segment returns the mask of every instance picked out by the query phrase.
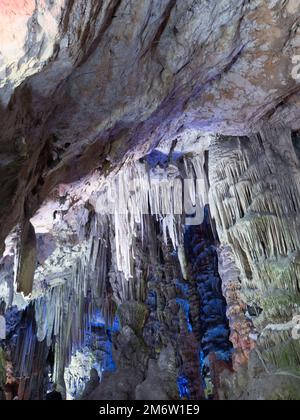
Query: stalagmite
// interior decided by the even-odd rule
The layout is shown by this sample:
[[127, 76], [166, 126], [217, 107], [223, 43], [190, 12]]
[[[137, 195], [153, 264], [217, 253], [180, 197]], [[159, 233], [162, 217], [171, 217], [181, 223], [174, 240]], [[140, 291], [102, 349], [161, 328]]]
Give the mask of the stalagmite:
[[218, 252], [218, 258], [219, 262], [218, 267], [220, 275], [222, 279], [222, 284], [223, 294], [227, 303], [227, 316], [229, 321], [231, 334], [230, 339], [234, 347], [233, 362], [233, 367], [237, 372], [241, 365], [246, 365], [249, 361], [250, 353], [255, 347], [255, 343], [253, 339], [255, 336], [255, 329], [253, 324], [249, 317], [246, 316], [247, 308], [246, 303], [242, 300], [240, 276], [240, 273], [236, 266], [233, 254], [231, 248], [228, 246], [222, 246]]
[[18, 245], [18, 249], [16, 257], [16, 265], [15, 272], [17, 287], [17, 291], [24, 294], [26, 296], [30, 295], [32, 291], [35, 270], [36, 268], [36, 238], [34, 228], [29, 221], [25, 221], [21, 227], [20, 236], [20, 241]]

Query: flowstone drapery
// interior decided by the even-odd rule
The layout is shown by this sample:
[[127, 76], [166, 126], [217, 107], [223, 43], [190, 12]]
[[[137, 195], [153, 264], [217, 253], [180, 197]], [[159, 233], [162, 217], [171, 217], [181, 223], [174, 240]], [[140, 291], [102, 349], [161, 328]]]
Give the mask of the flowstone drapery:
[[[237, 295], [237, 302], [240, 301], [240, 292], [244, 304], [237, 310], [244, 308], [257, 330], [258, 338], [256, 351], [258, 359], [264, 366], [264, 371], [272, 374], [285, 376], [286, 386], [279, 390], [271, 387], [264, 397], [287, 396], [289, 391], [292, 399], [297, 393], [294, 382], [298, 380], [300, 385], [299, 366], [300, 341], [293, 338], [292, 333], [295, 324], [291, 322], [300, 310], [300, 291], [299, 287], [300, 275], [298, 260], [300, 253], [299, 231], [300, 225], [300, 199], [299, 188], [300, 165], [292, 142], [291, 131], [283, 128], [267, 128], [260, 133], [249, 137], [225, 137], [219, 136], [212, 142], [210, 150], [210, 201], [221, 241], [225, 245], [229, 245], [235, 254], [235, 260], [240, 271], [241, 288], [234, 291]], [[243, 321], [239, 332], [242, 338], [244, 331], [251, 331], [251, 326]], [[224, 292], [230, 306], [231, 297], [224, 281]], [[229, 308], [229, 319], [236, 317], [235, 312], [231, 316]], [[293, 383], [289, 386], [290, 377]]]

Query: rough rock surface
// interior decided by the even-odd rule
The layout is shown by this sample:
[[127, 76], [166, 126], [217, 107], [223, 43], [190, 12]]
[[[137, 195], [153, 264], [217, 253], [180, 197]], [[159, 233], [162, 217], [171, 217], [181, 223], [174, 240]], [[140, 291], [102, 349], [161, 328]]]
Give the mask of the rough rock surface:
[[[297, 53], [299, 4], [295, 1], [269, 0], [180, 1], [172, 0], [150, 1], [126, 0], [86, 1], [36, 1], [15, 1], [11, 4], [3, 0], [1, 19], [3, 45], [13, 47], [1, 51], [1, 69], [7, 75], [2, 82], [2, 91], [5, 98], [1, 112], [1, 177], [2, 181], [0, 218], [2, 242], [24, 213], [32, 215], [55, 184], [77, 178], [96, 166], [103, 171], [135, 154], [140, 155], [164, 138], [175, 138], [178, 134], [191, 127], [204, 131], [238, 134], [251, 131], [263, 120], [286, 124], [295, 129], [299, 129], [297, 100], [298, 84], [292, 77], [292, 56]], [[34, 74], [15, 90], [7, 107], [7, 93], [29, 74]]]

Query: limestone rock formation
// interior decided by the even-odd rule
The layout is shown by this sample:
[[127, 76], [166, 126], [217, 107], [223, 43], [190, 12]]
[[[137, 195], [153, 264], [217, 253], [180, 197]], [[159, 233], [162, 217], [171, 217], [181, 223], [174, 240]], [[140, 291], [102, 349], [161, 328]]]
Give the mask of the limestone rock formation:
[[296, 0], [57, 0], [0, 0], [0, 287], [0, 314], [5, 322], [5, 334], [0, 335], [0, 400], [4, 383], [22, 399], [43, 399], [54, 381], [64, 399], [188, 400], [221, 399], [300, 399], [300, 333], [300, 215], [300, 55], [300, 3]]
[[[289, 376], [298, 371], [299, 341], [292, 336], [293, 324], [288, 325], [299, 312], [299, 297], [297, 256], [299, 252], [298, 236], [299, 228], [299, 162], [293, 146], [290, 132], [284, 129], [266, 129], [263, 133], [250, 138], [232, 138], [216, 139], [211, 150], [214, 157], [211, 168], [212, 196], [213, 209], [222, 242], [231, 246], [235, 253], [237, 263], [241, 271], [240, 277], [243, 300], [248, 306], [255, 326], [260, 334], [257, 345], [260, 356], [266, 363], [270, 363], [277, 372], [286, 372], [286, 383], [289, 383]], [[252, 328], [245, 321], [240, 324], [239, 335], [243, 335]]]
[[18, 285], [17, 292], [22, 293], [26, 296], [32, 292], [33, 283], [36, 266], [37, 251], [36, 250], [36, 239], [35, 232], [34, 228], [30, 222], [27, 222], [21, 227], [19, 251], [18, 249], [16, 253], [17, 265], [15, 269], [16, 273], [17, 285]]

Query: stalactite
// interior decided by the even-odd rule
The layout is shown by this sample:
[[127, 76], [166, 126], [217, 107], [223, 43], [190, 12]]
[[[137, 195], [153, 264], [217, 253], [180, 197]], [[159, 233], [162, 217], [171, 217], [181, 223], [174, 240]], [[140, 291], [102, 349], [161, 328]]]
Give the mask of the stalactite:
[[20, 229], [20, 242], [18, 248], [18, 252], [16, 252], [16, 265], [15, 272], [17, 288], [17, 293], [22, 293], [26, 296], [30, 295], [32, 291], [35, 270], [36, 268], [36, 241], [35, 230], [30, 221], [25, 220]]
[[[204, 154], [193, 155], [185, 158], [185, 163], [182, 168], [170, 163], [164, 167], [158, 166], [152, 167], [146, 162], [136, 162], [130, 164], [116, 174], [112, 174], [104, 183], [103, 188], [99, 192], [96, 208], [97, 214], [112, 214], [113, 218], [114, 232], [116, 243], [115, 248], [117, 267], [118, 271], [124, 273], [126, 279], [132, 278], [132, 261], [135, 257], [135, 251], [133, 247], [133, 243], [139, 229], [142, 237], [144, 229], [144, 215], [152, 214], [161, 224], [165, 243], [171, 238], [174, 249], [183, 244], [183, 224], [182, 217], [186, 208], [190, 211], [186, 214], [190, 216], [198, 210], [197, 218], [201, 215], [207, 202], [207, 191], [206, 176], [204, 170]], [[183, 207], [183, 198], [187, 205]], [[187, 178], [190, 182], [184, 182]]]

